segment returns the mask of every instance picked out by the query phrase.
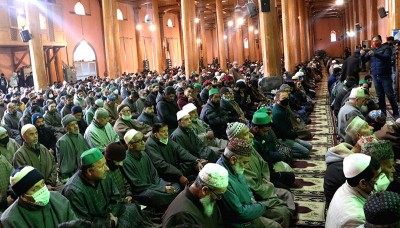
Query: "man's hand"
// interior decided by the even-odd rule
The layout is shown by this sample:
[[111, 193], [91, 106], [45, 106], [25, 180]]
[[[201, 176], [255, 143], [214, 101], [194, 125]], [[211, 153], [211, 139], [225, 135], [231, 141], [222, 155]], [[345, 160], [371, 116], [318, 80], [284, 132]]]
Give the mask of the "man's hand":
[[206, 137], [209, 139], [213, 139], [214, 138], [214, 134], [213, 131], [209, 131], [206, 133]]
[[179, 180], [181, 184], [183, 187], [186, 186], [189, 181], [188, 180], [185, 176], [181, 176]]
[[197, 165], [196, 166], [198, 171], [199, 171], [203, 168], [205, 164], [207, 164], [208, 161], [204, 159], [200, 159], [197, 161]]
[[10, 196], [8, 196], [7, 199], [7, 206], [10, 206], [14, 201], [14, 199]]
[[168, 185], [166, 186], [165, 187], [165, 192], [169, 194], [173, 194], [177, 191], [176, 190], [173, 186], [169, 185]]
[[361, 51], [360, 49], [360, 54], [363, 55], [366, 53], [363, 49]]
[[110, 219], [110, 221], [114, 222], [114, 223], [115, 226], [113, 227], [117, 227], [118, 222], [118, 218], [116, 217], [111, 213], [109, 213]]
[[374, 56], [374, 54], [375, 54], [373, 50], [371, 50], [367, 53], [369, 54], [367, 55]]
[[126, 199], [128, 203], [131, 203], [132, 199], [132, 196], [129, 196], [125, 197], [125, 201]]

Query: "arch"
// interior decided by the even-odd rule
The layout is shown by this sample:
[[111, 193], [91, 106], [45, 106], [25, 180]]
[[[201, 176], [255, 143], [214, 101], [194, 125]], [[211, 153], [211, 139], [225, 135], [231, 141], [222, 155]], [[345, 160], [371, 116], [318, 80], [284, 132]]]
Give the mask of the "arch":
[[124, 20], [123, 14], [122, 13], [120, 9], [117, 9], [117, 20]]
[[337, 38], [336, 33], [333, 29], [330, 34], [331, 43], [332, 42], [336, 42], [337, 40]]
[[83, 5], [81, 2], [77, 2], [74, 7], [74, 10], [75, 14], [80, 15], [84, 15], [82, 16], [86, 15], [84, 6]]
[[98, 69], [97, 58], [96, 54], [92, 45], [85, 40], [81, 40], [75, 47], [74, 49], [73, 56], [73, 63], [75, 67], [76, 73], [76, 77], [79, 81], [79, 79], [83, 79], [89, 76], [98, 75]]
[[73, 56], [73, 60], [76, 61], [94, 61], [96, 60], [96, 56], [95, 52], [93, 48], [87, 41], [83, 39], [77, 45], [74, 50]]
[[173, 27], [173, 23], [171, 19], [169, 18], [167, 21], [167, 26], [171, 28]]

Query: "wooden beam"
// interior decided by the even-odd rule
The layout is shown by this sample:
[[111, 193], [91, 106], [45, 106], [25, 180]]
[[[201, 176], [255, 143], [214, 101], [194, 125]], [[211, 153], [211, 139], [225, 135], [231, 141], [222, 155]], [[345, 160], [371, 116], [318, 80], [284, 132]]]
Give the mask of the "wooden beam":
[[[29, 48], [27, 48], [22, 56], [16, 64], [14, 64], [14, 55], [13, 58], [14, 71], [16, 71], [19, 67], [23, 60], [29, 52]], [[15, 54], [15, 51], [14, 52]]]
[[61, 48], [55, 48], [52, 50], [55, 50], [55, 52], [53, 52], [53, 56], [51, 57], [46, 65], [47, 68], [49, 64], [53, 61], [57, 54], [60, 49]]

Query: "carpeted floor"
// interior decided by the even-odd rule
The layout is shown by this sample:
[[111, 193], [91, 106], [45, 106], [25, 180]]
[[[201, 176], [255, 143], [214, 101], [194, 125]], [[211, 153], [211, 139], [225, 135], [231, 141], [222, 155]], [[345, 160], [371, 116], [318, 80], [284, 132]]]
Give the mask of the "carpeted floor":
[[315, 111], [310, 116], [312, 122], [309, 126], [310, 130], [315, 134], [314, 138], [310, 141], [313, 145], [313, 149], [310, 154], [310, 158], [302, 160], [296, 160], [293, 165], [296, 175], [295, 187], [291, 189], [295, 196], [295, 201], [297, 205], [297, 215], [294, 219], [293, 223], [293, 227], [324, 227], [325, 221], [324, 213], [325, 211], [325, 200], [323, 192], [323, 179], [326, 168], [325, 158], [325, 154], [328, 148], [334, 145], [336, 136], [334, 130], [333, 123], [328, 101], [327, 80], [328, 76], [325, 72], [322, 82], [318, 84], [316, 99]]

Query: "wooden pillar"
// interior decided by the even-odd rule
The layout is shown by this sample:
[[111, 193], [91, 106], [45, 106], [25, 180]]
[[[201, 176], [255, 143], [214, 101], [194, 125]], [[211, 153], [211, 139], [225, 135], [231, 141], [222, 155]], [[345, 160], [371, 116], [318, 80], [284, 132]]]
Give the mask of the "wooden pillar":
[[144, 57], [143, 48], [140, 41], [141, 41], [142, 37], [141, 36], [141, 29], [138, 29], [139, 26], [141, 26], [139, 16], [139, 12], [140, 8], [134, 8], [134, 28], [132, 29], [135, 29], [135, 38], [137, 58], [137, 70], [138, 72], [142, 72], [144, 70], [143, 63]]
[[[349, 31], [356, 33], [354, 25], [355, 23], [354, 18], [355, 20], [354, 13], [354, 8], [353, 1], [351, 0], [349, 0], [348, 4], [349, 6], [349, 13], [350, 17], [349, 24]], [[355, 36], [351, 37], [350, 38], [350, 42], [351, 44], [350, 47], [352, 53], [355, 49], [356, 43]]]
[[190, 5], [195, 3], [194, 2], [193, 0], [181, 0], [182, 29], [183, 39], [184, 52], [185, 68], [185, 75], [190, 75], [190, 73], [193, 69], [193, 62], [192, 60], [193, 56], [191, 52], [191, 44], [190, 39], [191, 41], [190, 24]]
[[116, 78], [118, 73], [117, 70], [117, 66], [116, 53], [114, 39], [114, 20], [118, 20], [116, 18], [116, 9], [113, 9], [113, 1], [106, 0], [102, 0], [102, 6], [104, 26], [105, 51], [106, 56], [107, 74], [110, 78]]
[[116, 61], [116, 78], [121, 76], [122, 74], [122, 70], [121, 53], [120, 36], [119, 23], [117, 19], [117, 1], [112, 1], [113, 17], [113, 34], [114, 38], [113, 38]]
[[353, 0], [353, 13], [352, 13], [354, 20], [353, 24], [351, 25], [355, 33], [354, 40], [354, 45], [352, 50], [355, 50], [357, 45], [360, 43], [359, 40], [359, 33], [356, 29], [355, 23], [360, 23], [359, 19], [359, 15], [358, 0]]
[[367, 16], [366, 1], [364, 0], [359, 0], [359, 22], [362, 28], [359, 34], [361, 45], [363, 40], [367, 40]]
[[[62, 81], [64, 80], [63, 69], [62, 60], [61, 51], [58, 51], [55, 57], [55, 66], [57, 78], [57, 81]], [[53, 48], [54, 53], [55, 52], [55, 48]]]
[[164, 70], [163, 66], [163, 62], [165, 62], [162, 58], [162, 43], [160, 29], [160, 25], [161, 27], [159, 16], [158, 18], [159, 13], [158, 4], [158, 0], [152, 0], [153, 17], [154, 25], [156, 29], [152, 33], [152, 40], [154, 57], [155, 69], [158, 73], [160, 73]]
[[196, 5], [195, 7], [196, 2], [196, 0], [191, 6], [191, 17], [190, 15], [191, 21], [190, 19], [191, 25], [190, 25], [192, 32], [192, 37], [191, 42], [192, 52], [194, 55], [194, 57], [192, 59], [194, 68], [193, 70], [197, 72], [199, 72], [199, 68], [200, 50], [200, 46], [197, 42], [197, 40], [199, 37], [198, 33], [198, 29], [199, 23], [197, 23], [195, 22], [195, 18], [197, 18], [196, 11]]
[[304, 0], [297, 0], [298, 5], [299, 25], [299, 34], [300, 44], [301, 62], [305, 62], [307, 61], [306, 50], [306, 35], [305, 35], [307, 32], [305, 24], [306, 22], [305, 13], [305, 9]]
[[39, 11], [40, 13], [39, 7], [43, 6], [41, 2], [37, 1], [25, 1], [26, 24], [29, 29], [31, 34], [32, 34], [32, 38], [29, 42], [30, 57], [31, 61], [33, 77], [35, 90], [43, 89], [47, 89], [46, 73], [44, 57], [43, 45], [41, 36], [40, 32], [41, 32], [39, 21]]
[[200, 14], [201, 38], [202, 51], [203, 63], [206, 67], [208, 62], [207, 53], [207, 42], [206, 33], [205, 24], [206, 26], [204, 15], [204, 11], [201, 11]]
[[239, 65], [243, 65], [245, 60], [244, 57], [244, 49], [243, 32], [242, 27], [243, 29], [243, 24], [239, 24], [238, 21], [240, 20], [244, 21], [241, 12], [235, 12], [235, 25], [236, 31], [235, 33], [236, 41], [235, 45], [237, 49], [237, 59], [236, 59]]
[[290, 11], [293, 11], [293, 6], [294, 1], [292, 0], [283, 0], [281, 1], [282, 11], [282, 22], [284, 42], [284, 53], [285, 67], [286, 71], [293, 73], [295, 69], [296, 62], [295, 55], [295, 48], [299, 48], [294, 46], [295, 41], [294, 34], [292, 34], [293, 29], [290, 28], [294, 26], [293, 24], [294, 22], [293, 20], [297, 20], [298, 19], [293, 19], [293, 12], [291, 14]]
[[[178, 14], [178, 21], [180, 37], [180, 41], [181, 55], [181, 59], [183, 60], [185, 59], [184, 50], [184, 42], [183, 37], [182, 22], [182, 18], [181, 14]], [[180, 63], [181, 65], [183, 64], [181, 63]]]
[[[275, 0], [271, 0], [271, 12], [260, 12], [259, 16], [260, 24], [260, 40], [261, 43], [264, 75], [265, 77], [274, 76], [280, 76], [281, 73], [280, 54], [279, 36], [277, 36], [278, 32], [278, 19], [275, 7]], [[259, 4], [261, 4], [261, 0], [259, 0]]]
[[234, 60], [235, 62], [234, 53], [234, 46], [233, 44], [235, 39], [234, 34], [232, 31], [232, 27], [229, 27], [228, 25], [227, 34], [227, 38], [228, 46], [227, 50], [228, 54], [228, 59], [231, 64]]
[[254, 23], [252, 18], [248, 18], [248, 33], [249, 51], [249, 60], [252, 61], [256, 61], [255, 52], [256, 52], [255, 48], [255, 44], [254, 29]]
[[378, 4], [377, 6], [377, 1], [373, 0], [374, 1], [370, 1], [370, 6], [369, 11], [371, 12], [369, 20], [369, 26], [371, 33], [371, 37], [368, 38], [368, 40], [371, 40], [373, 36], [378, 35], [378, 15], [377, 10]]
[[350, 46], [349, 43], [349, 38], [347, 36], [347, 32], [349, 31], [348, 26], [349, 28], [349, 15], [348, 17], [349, 11], [347, 7], [345, 7], [344, 12], [344, 21], [345, 23], [343, 35], [344, 39], [345, 47], [349, 47]]
[[309, 12], [308, 8], [309, 4], [307, 1], [306, 5], [307, 3], [304, 13], [305, 11], [305, 27], [306, 45], [306, 54], [307, 60], [310, 60], [312, 56], [312, 48], [310, 42], [310, 25], [311, 21]]
[[291, 23], [290, 27], [292, 43], [292, 47], [294, 56], [294, 64], [296, 65], [300, 63], [301, 61], [300, 57], [301, 55], [300, 46], [299, 27], [298, 10], [297, 1], [299, 0], [289, 0], [289, 20]]
[[393, 5], [393, 10], [394, 14], [392, 14], [396, 16], [394, 16], [393, 25], [393, 29], [400, 29], [400, 15], [399, 17], [400, 9], [400, 0], [393, 0], [392, 7]]
[[[227, 70], [226, 61], [225, 45], [224, 36], [224, 25], [222, 9], [222, 0], [216, 0], [216, 5], [217, 25], [218, 39], [219, 61], [222, 72]], [[183, 0], [181, 1], [185, 1], [187, 0]]]
[[166, 52], [166, 42], [164, 32], [164, 18], [163, 20], [165, 13], [163, 12], [159, 12], [159, 28], [161, 44], [161, 51], [162, 55], [161, 60], [161, 69], [164, 70], [167, 68], [166, 61], [167, 57]]

